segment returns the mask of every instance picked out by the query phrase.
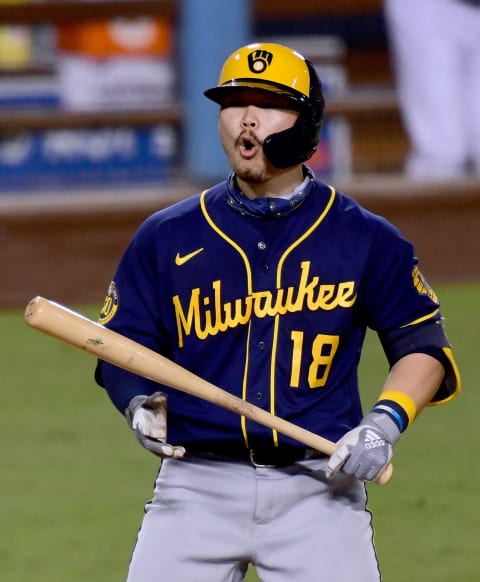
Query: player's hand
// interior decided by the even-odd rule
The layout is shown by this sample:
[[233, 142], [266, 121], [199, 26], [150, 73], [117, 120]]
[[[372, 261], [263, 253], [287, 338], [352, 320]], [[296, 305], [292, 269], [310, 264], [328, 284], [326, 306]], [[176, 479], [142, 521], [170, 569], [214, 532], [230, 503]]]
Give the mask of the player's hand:
[[343, 473], [365, 481], [374, 481], [390, 462], [393, 452], [393, 446], [397, 441], [401, 434], [396, 424], [386, 414], [371, 412], [365, 416], [360, 425], [346, 433], [337, 443], [337, 449], [331, 456], [327, 464], [326, 477], [330, 478], [342, 469]]
[[127, 421], [135, 433], [138, 440], [144, 448], [161, 458], [180, 458], [184, 456], [185, 452], [185, 448], [180, 446], [172, 446], [166, 442], [167, 432], [167, 396], [161, 392], [157, 392], [152, 395], [147, 397], [142, 395], [134, 397], [126, 410], [126, 415]]

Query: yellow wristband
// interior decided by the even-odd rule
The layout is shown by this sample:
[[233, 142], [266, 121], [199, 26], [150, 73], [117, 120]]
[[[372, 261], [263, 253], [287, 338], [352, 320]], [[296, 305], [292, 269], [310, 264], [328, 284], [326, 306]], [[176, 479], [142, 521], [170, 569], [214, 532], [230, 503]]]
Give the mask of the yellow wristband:
[[377, 412], [383, 412], [388, 414], [397, 424], [402, 433], [406, 428], [412, 424], [416, 417], [417, 411], [416, 405], [412, 398], [403, 392], [396, 390], [387, 390], [380, 395], [379, 399], [374, 406], [372, 411]]

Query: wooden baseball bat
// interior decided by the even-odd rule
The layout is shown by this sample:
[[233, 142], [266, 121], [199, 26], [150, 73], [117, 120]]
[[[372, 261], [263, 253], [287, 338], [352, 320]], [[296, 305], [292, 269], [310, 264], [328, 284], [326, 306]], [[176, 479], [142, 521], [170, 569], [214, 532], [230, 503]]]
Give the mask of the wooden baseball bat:
[[[25, 310], [25, 321], [29, 326], [66, 343], [88, 352], [105, 361], [138, 375], [208, 401], [277, 431], [311, 448], [330, 456], [336, 449], [335, 443], [272, 414], [218, 387], [163, 356], [130, 339], [91, 320], [76, 312], [43, 297], [37, 296], [30, 301]], [[384, 484], [390, 480], [393, 468], [390, 463], [377, 479], [377, 483]]]

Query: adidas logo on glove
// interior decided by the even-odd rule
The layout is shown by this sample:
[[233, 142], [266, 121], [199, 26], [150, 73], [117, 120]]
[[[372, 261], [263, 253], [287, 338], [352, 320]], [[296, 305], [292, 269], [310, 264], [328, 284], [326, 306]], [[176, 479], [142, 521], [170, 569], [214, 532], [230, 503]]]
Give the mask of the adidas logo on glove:
[[383, 446], [387, 445], [386, 444], [385, 440], [380, 437], [380, 436], [370, 429], [369, 428], [366, 432], [364, 441], [366, 449], [371, 449]]

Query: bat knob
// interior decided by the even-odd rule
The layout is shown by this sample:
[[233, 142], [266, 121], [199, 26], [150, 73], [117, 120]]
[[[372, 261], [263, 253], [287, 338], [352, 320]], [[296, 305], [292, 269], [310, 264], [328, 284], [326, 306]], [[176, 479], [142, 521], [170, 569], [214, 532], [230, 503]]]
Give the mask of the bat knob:
[[385, 468], [378, 476], [375, 480], [377, 484], [381, 485], [385, 485], [391, 480], [393, 472], [393, 467], [392, 463], [389, 463]]

